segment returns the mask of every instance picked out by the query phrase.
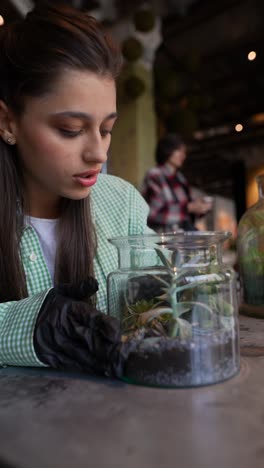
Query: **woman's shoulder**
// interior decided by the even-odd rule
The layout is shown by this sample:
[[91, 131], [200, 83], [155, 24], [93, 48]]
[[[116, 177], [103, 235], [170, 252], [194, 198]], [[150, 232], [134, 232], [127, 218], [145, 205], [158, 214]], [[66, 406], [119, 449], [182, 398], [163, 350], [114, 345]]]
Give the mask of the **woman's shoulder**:
[[139, 192], [132, 184], [125, 180], [119, 177], [111, 175], [105, 174], [99, 174], [97, 182], [92, 189], [91, 196], [93, 201], [95, 205], [103, 204], [106, 205], [108, 204], [110, 209], [118, 209], [118, 207], [124, 209], [129, 205], [136, 203], [140, 203], [141, 196]]
[[127, 235], [127, 232], [133, 233], [132, 225], [135, 224], [137, 229], [139, 229], [143, 232], [146, 225], [146, 219], [148, 212], [148, 206], [144, 199], [136, 188], [130, 183], [116, 176], [105, 174], [99, 174], [97, 182], [93, 187], [91, 193], [92, 206], [97, 223], [107, 224], [106, 230], [109, 233], [113, 226], [115, 232], [121, 232], [122, 235]]
[[135, 190], [134, 186], [130, 183], [119, 177], [113, 175], [105, 174], [99, 174], [97, 181], [95, 185], [92, 190], [92, 196], [100, 196], [101, 199], [102, 194], [106, 193], [110, 193], [114, 195], [116, 194], [125, 193]]

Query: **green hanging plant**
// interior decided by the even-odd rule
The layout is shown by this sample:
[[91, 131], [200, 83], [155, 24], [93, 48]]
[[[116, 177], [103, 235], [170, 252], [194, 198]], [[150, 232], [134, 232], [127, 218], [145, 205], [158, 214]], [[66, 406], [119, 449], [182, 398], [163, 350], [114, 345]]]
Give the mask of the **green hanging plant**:
[[136, 38], [132, 37], [125, 39], [122, 44], [122, 53], [126, 60], [133, 62], [137, 60], [142, 57], [143, 53], [143, 46], [141, 42]]
[[155, 17], [154, 13], [149, 9], [147, 8], [137, 10], [134, 15], [133, 20], [136, 30], [140, 31], [141, 32], [148, 32], [152, 30], [154, 28], [155, 24]]
[[142, 79], [135, 75], [130, 75], [124, 82], [124, 90], [126, 95], [131, 98], [135, 99], [139, 97], [145, 92], [146, 88], [145, 82]]

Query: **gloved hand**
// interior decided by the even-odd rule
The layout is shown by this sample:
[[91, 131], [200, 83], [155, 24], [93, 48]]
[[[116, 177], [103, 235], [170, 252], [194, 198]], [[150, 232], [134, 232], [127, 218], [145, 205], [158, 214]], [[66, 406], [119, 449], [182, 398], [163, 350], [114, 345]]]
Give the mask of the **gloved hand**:
[[120, 327], [117, 320], [102, 313], [95, 309], [90, 302], [84, 302], [98, 290], [98, 282], [93, 278], [89, 278], [75, 285], [66, 284], [53, 288], [48, 294], [42, 306], [38, 316], [34, 332], [34, 345], [37, 356], [44, 363], [54, 368], [84, 371], [91, 374], [121, 377], [123, 373], [124, 362], [130, 350], [130, 343], [122, 343]]

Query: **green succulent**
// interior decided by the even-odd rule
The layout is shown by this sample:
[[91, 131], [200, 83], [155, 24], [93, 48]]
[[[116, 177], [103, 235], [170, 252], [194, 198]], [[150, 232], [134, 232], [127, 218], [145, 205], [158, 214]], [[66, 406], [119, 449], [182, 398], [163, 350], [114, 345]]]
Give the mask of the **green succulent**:
[[[192, 334], [192, 326], [188, 319], [191, 312], [195, 318], [195, 313], [201, 322], [202, 320], [203, 331], [210, 330], [216, 323], [221, 322], [221, 326], [230, 327], [233, 322], [233, 306], [226, 301], [218, 291], [218, 283], [221, 278], [218, 272], [218, 268], [216, 264], [216, 259], [212, 256], [208, 275], [206, 275], [196, 267], [191, 266], [199, 263], [200, 255], [193, 257], [187, 262], [183, 264], [180, 252], [176, 249], [173, 250], [170, 260], [167, 258], [162, 249], [156, 247], [156, 252], [160, 260], [161, 265], [165, 267], [166, 277], [159, 276], [155, 274], [151, 275], [161, 286], [162, 294], [149, 301], [143, 300], [139, 301], [132, 305], [127, 303], [125, 312], [123, 318], [123, 328], [126, 334], [134, 330], [147, 329], [154, 329], [162, 335], [173, 337], [179, 336], [182, 339], [188, 339]], [[197, 295], [196, 300], [194, 300], [192, 291], [197, 288]], [[193, 280], [186, 283], [186, 276]]]

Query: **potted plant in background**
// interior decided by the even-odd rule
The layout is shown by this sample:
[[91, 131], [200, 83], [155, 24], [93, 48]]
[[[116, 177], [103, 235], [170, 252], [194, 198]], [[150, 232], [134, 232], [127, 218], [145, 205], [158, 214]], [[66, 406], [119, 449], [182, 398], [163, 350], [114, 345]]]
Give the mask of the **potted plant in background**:
[[264, 174], [260, 174], [256, 179], [258, 185], [259, 201], [248, 209], [239, 222], [237, 243], [238, 245], [238, 260], [243, 290], [243, 302], [239, 310], [244, 314], [260, 317], [264, 317], [264, 195]]

